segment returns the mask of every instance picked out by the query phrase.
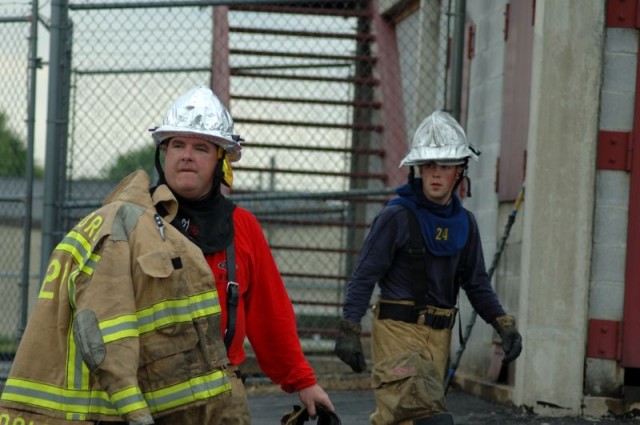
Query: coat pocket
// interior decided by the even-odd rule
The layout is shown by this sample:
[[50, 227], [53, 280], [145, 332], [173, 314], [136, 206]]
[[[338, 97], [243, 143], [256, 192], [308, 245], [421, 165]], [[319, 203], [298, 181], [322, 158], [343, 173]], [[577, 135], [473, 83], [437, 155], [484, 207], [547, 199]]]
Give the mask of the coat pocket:
[[142, 255], [137, 258], [137, 262], [144, 274], [153, 278], [167, 278], [174, 272], [174, 268], [170, 254], [166, 251], [153, 251]]

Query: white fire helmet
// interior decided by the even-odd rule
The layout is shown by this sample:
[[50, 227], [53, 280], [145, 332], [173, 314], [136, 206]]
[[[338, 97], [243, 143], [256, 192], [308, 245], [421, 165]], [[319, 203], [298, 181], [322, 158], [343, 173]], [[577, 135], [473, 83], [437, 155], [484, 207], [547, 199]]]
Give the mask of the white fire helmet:
[[164, 116], [162, 126], [153, 130], [152, 136], [157, 146], [171, 137], [190, 135], [203, 138], [224, 149], [227, 153], [227, 157], [232, 161], [238, 161], [241, 155], [240, 136], [232, 134], [234, 123], [231, 115], [216, 95], [208, 87], [196, 87], [176, 99]]
[[400, 167], [418, 165], [431, 161], [446, 165], [462, 165], [470, 158], [477, 160], [480, 152], [469, 144], [464, 131], [457, 121], [447, 112], [435, 111], [424, 119], [417, 129], [413, 138], [412, 148], [406, 156], [400, 163]]

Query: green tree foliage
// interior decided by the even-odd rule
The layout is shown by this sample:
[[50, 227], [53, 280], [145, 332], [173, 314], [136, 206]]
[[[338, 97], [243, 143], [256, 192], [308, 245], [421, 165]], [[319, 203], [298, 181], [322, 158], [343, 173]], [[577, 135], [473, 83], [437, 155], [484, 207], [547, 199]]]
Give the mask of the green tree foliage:
[[[15, 134], [11, 130], [7, 128], [7, 118], [5, 114], [0, 111], [0, 176], [5, 177], [25, 177], [27, 173], [27, 150], [24, 142]], [[33, 174], [37, 177], [40, 177], [44, 174], [42, 168], [36, 167]]]
[[132, 172], [138, 169], [143, 169], [153, 178], [155, 171], [155, 145], [151, 144], [140, 149], [131, 151], [125, 154], [120, 154], [113, 165], [107, 168], [104, 173], [105, 179], [109, 181], [118, 182]]

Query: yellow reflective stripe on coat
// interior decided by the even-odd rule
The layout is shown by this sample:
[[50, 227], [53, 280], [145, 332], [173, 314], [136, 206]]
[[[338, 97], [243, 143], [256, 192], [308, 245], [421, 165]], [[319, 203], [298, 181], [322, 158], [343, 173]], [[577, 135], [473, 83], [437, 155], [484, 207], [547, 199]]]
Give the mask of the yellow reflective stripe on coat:
[[65, 237], [56, 247], [55, 250], [70, 254], [74, 259], [78, 265], [77, 269], [71, 272], [69, 277], [66, 283], [69, 294], [69, 300], [73, 309], [75, 309], [75, 283], [79, 273], [84, 273], [89, 276], [93, 275], [95, 268], [102, 257], [98, 254], [91, 252], [91, 243], [83, 236], [79, 232], [71, 231]]
[[111, 398], [113, 403], [115, 404], [118, 411], [121, 415], [125, 415], [134, 411], [143, 409], [147, 407], [147, 403], [138, 387], [130, 387], [114, 393]]
[[161, 412], [177, 407], [195, 402], [209, 399], [231, 391], [232, 385], [226, 373], [220, 370], [197, 377], [191, 378], [186, 382], [180, 383], [164, 389], [144, 393], [145, 398], [152, 413]]
[[7, 401], [22, 403], [63, 413], [70, 419], [85, 420], [90, 414], [99, 414], [113, 416], [120, 416], [148, 406], [152, 414], [176, 407], [218, 396], [231, 391], [231, 384], [228, 377], [224, 371], [218, 370], [163, 389], [141, 393], [137, 387], [130, 387], [114, 393], [111, 401], [105, 390], [74, 390], [61, 388], [48, 384], [13, 378], [7, 380], [0, 399]]
[[218, 301], [217, 291], [208, 291], [193, 296], [175, 300], [165, 300], [147, 308], [139, 310], [136, 314], [125, 315], [100, 322], [99, 326], [102, 332], [103, 341], [107, 343], [130, 337], [136, 337], [142, 334], [170, 325], [180, 323], [188, 323], [199, 318], [216, 314], [221, 311]]
[[90, 383], [90, 375], [88, 369], [76, 347], [75, 340], [73, 336], [74, 332], [73, 327], [73, 321], [67, 338], [68, 354], [66, 366], [67, 385], [67, 389], [82, 390], [89, 387]]
[[2, 393], [2, 400], [16, 402], [60, 412], [83, 420], [87, 414], [94, 413], [117, 416], [118, 412], [109, 400], [108, 394], [104, 391], [95, 391], [64, 389], [48, 384], [13, 378], [8, 378]]
[[126, 338], [139, 336], [138, 325], [138, 319], [136, 314], [129, 314], [100, 322], [99, 326], [101, 330], [104, 343], [107, 343]]
[[195, 319], [220, 313], [221, 309], [219, 304], [217, 291], [209, 291], [186, 298], [170, 300], [165, 300], [147, 308], [137, 311], [138, 321], [138, 329], [141, 334], [169, 325], [177, 323], [185, 323], [193, 321]]
[[91, 252], [91, 243], [83, 236], [79, 233], [71, 230], [65, 237], [56, 247], [55, 250], [69, 253], [76, 261], [78, 265], [78, 269], [82, 272], [88, 275], [92, 275], [96, 265], [102, 256]]

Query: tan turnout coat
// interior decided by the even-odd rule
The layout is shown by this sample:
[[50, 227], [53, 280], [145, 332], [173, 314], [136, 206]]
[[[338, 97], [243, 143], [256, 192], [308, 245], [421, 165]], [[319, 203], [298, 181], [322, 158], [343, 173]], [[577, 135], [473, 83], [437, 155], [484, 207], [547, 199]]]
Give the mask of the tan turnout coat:
[[[211, 398], [228, 395], [231, 387], [225, 369], [227, 361], [225, 348], [220, 337], [220, 307], [213, 275], [200, 250], [169, 224], [177, 210], [176, 200], [166, 186], [159, 186], [152, 197], [148, 191], [150, 180], [146, 173], [138, 171], [124, 179], [106, 200], [104, 206], [88, 215], [75, 226], [55, 248], [33, 313], [29, 321], [3, 392], [0, 406], [73, 421], [122, 420], [151, 424], [151, 418], [204, 403]], [[154, 207], [161, 202], [169, 214], [166, 219], [160, 218]]]

